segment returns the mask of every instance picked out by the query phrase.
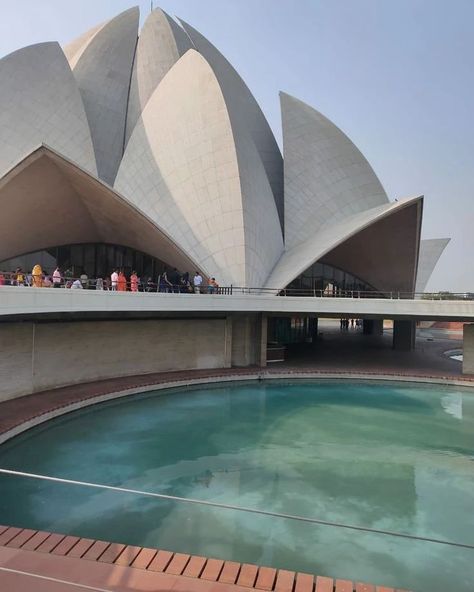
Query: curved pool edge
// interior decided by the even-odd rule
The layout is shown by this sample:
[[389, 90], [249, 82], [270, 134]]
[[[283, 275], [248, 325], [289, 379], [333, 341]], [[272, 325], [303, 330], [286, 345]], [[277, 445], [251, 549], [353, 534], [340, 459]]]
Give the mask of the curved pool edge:
[[185, 372], [179, 372], [181, 379], [166, 373], [151, 382], [126, 388], [113, 388], [104, 392], [93, 393], [102, 386], [102, 382], [94, 382], [83, 385], [91, 396], [86, 396], [83, 390], [77, 393], [77, 399], [63, 404], [52, 405], [48, 399], [49, 392], [55, 394], [63, 389], [56, 389], [5, 401], [0, 404], [0, 415], [5, 406], [16, 407], [15, 403], [26, 400], [44, 403], [44, 409], [38, 410], [32, 416], [27, 404], [18, 410], [15, 425], [3, 430], [0, 423], [0, 445], [30, 429], [57, 417], [76, 411], [83, 408], [112, 400], [144, 393], [199, 385], [256, 380], [308, 379], [319, 380], [350, 380], [379, 381], [436, 384], [474, 388], [474, 378], [454, 376], [437, 376], [380, 372], [292, 370], [267, 370], [257, 369], [249, 372], [235, 369], [235, 372], [210, 371], [208, 375], [192, 376], [182, 376]]

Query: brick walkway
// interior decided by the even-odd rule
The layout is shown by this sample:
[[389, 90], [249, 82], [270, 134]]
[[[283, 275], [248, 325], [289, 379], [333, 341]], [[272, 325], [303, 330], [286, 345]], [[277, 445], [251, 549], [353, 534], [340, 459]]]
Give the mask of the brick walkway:
[[244, 592], [250, 589], [272, 592], [397, 592], [392, 588], [382, 587], [302, 573], [197, 556], [81, 538], [26, 529], [0, 526], [0, 589], [10, 592], [72, 592], [83, 589], [117, 592], [160, 591], [193, 592]]

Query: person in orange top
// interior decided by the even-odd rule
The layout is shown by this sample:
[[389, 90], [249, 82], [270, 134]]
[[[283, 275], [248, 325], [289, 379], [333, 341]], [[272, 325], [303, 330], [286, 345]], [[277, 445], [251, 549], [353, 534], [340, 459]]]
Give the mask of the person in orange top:
[[136, 273], [136, 271], [133, 271], [131, 276], [130, 279], [131, 291], [133, 292], [137, 292], [138, 290], [138, 277]]
[[118, 277], [117, 288], [118, 291], [126, 291], [127, 289], [127, 281], [125, 276], [122, 270], [121, 270]]

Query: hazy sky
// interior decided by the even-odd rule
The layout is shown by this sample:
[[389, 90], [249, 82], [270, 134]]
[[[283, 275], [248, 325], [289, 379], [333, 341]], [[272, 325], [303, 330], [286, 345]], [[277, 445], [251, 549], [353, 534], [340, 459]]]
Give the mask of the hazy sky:
[[[473, 257], [474, 253], [474, 83], [474, 0], [162, 0], [153, 4], [192, 24], [214, 43], [238, 70], [259, 102], [281, 144], [281, 126], [278, 91], [283, 90], [314, 106], [345, 131], [370, 161], [391, 199], [421, 194], [425, 195], [423, 238], [448, 237], [452, 238], [428, 286], [432, 290], [474, 291]], [[53, 40], [66, 43], [89, 28], [135, 4], [126, 0], [0, 0], [0, 56], [31, 43]], [[141, 1], [142, 21], [150, 10], [150, 1]]]

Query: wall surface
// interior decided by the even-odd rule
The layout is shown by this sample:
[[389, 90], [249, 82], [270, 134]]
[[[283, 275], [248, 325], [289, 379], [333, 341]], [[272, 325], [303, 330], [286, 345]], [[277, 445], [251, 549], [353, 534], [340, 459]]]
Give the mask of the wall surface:
[[463, 328], [463, 374], [474, 374], [474, 324], [465, 324]]
[[157, 320], [60, 322], [54, 323], [5, 323], [0, 325], [0, 401], [51, 388], [113, 377], [174, 370], [230, 367], [230, 353], [231, 325], [224, 319], [161, 319]]

